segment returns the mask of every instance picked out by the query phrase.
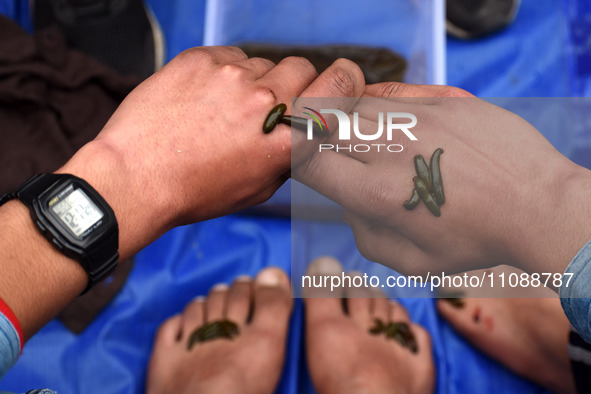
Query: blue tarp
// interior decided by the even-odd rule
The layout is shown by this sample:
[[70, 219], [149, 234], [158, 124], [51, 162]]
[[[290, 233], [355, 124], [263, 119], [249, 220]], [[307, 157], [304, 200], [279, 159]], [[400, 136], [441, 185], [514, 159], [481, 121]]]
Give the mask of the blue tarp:
[[[181, 311], [187, 302], [219, 282], [230, 282], [234, 277], [244, 274], [254, 275], [264, 266], [275, 265], [290, 270], [291, 225], [288, 219], [251, 217], [234, 215], [173, 230], [138, 254], [131, 276], [122, 291], [88, 329], [78, 336], [73, 335], [58, 321], [53, 321], [28, 343], [19, 362], [0, 382], [0, 390], [24, 392], [32, 388], [50, 387], [62, 393], [143, 393], [146, 370], [156, 329], [164, 319]], [[452, 39], [448, 40], [448, 82], [482, 96], [567, 96], [588, 94], [591, 51], [585, 51], [590, 30], [591, 6], [585, 5], [585, 0], [524, 0], [516, 22], [503, 32], [480, 40], [464, 42]], [[476, 350], [454, 332], [437, 314], [432, 299], [401, 299], [414, 320], [427, 327], [432, 336], [436, 364], [438, 393], [495, 393], [504, 392], [537, 393], [542, 390], [516, 376]], [[201, 44], [203, 38], [204, 2], [191, 0], [149, 0], [164, 30], [169, 58], [185, 48]], [[302, 339], [302, 307], [298, 299], [292, 318], [286, 365], [278, 393], [312, 392], [306, 369]], [[0, 11], [29, 27], [27, 1], [0, 0]], [[588, 135], [582, 132], [577, 134], [575, 149], [567, 153], [583, 164], [589, 164]], [[341, 258], [363, 260], [352, 247], [354, 239], [332, 246], [332, 253]], [[313, 224], [309, 231], [326, 231], [329, 224]]]

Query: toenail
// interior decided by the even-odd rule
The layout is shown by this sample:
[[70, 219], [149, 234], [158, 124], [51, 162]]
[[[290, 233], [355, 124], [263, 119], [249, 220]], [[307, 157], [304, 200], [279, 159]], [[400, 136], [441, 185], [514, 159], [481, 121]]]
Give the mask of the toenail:
[[343, 272], [341, 264], [333, 258], [329, 258], [323, 257], [325, 258], [320, 258], [316, 260], [312, 263], [311, 270], [316, 271], [313, 273], [324, 274], [339, 274]]
[[205, 297], [201, 295], [196, 297], [193, 300], [193, 302], [205, 302]]
[[216, 284], [212, 289], [212, 291], [224, 291], [228, 289], [228, 285], [224, 283], [218, 283], [220, 284]]
[[235, 281], [240, 282], [249, 282], [253, 279], [248, 275], [239, 275], [241, 276], [236, 277]]
[[267, 286], [278, 286], [280, 282], [280, 278], [279, 273], [275, 270], [271, 270], [267, 269], [267, 270], [260, 271], [262, 272], [257, 276], [256, 280], [257, 284]]

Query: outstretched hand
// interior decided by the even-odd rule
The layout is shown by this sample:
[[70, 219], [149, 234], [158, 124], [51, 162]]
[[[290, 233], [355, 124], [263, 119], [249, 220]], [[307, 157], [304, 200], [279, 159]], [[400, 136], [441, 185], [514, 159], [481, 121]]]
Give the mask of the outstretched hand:
[[[358, 112], [360, 127], [366, 127], [366, 134], [374, 133], [377, 128], [377, 112], [402, 112], [414, 114], [418, 121], [412, 132], [419, 140], [411, 141], [402, 133], [395, 133], [391, 141], [385, 141], [385, 132], [377, 143], [402, 145], [404, 149], [397, 153], [373, 150], [365, 152], [325, 150], [316, 152], [306, 165], [295, 168], [292, 173], [295, 178], [344, 206], [346, 210], [345, 219], [352, 227], [359, 250], [367, 258], [387, 265], [403, 273], [421, 274], [442, 272], [451, 273], [504, 264], [510, 264], [532, 272], [562, 272], [573, 256], [591, 235], [585, 196], [591, 190], [588, 171], [575, 165], [562, 155], [531, 125], [515, 114], [485, 102], [459, 89], [441, 86], [423, 86], [394, 83], [366, 86], [363, 97], [351, 112]], [[415, 175], [414, 156], [420, 154], [428, 160], [438, 147], [444, 150], [440, 163], [447, 202], [441, 206], [441, 217], [435, 217], [422, 202], [413, 211], [406, 210], [402, 204], [411, 197]], [[351, 133], [351, 141], [339, 141], [336, 130], [326, 142], [333, 145], [368, 144]]]

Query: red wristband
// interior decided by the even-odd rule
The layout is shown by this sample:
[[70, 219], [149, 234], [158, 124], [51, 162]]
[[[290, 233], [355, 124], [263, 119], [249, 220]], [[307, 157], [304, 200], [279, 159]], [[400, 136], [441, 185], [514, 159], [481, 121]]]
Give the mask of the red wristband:
[[10, 322], [13, 326], [17, 332], [19, 338], [20, 344], [20, 351], [22, 351], [24, 344], [24, 339], [22, 329], [20, 323], [15, 315], [7, 304], [0, 297], [0, 311]]

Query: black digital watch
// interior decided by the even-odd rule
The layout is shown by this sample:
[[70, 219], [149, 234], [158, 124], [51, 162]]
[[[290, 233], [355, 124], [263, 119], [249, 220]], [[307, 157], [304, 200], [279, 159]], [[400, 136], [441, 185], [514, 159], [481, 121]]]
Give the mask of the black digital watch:
[[78, 261], [87, 273], [89, 280], [85, 292], [110, 275], [117, 265], [119, 256], [118, 249], [118, 225], [114, 212], [98, 192], [85, 181], [75, 176], [67, 174], [39, 174], [30, 178], [15, 191], [0, 197], [0, 206], [12, 199], [18, 199], [29, 208], [31, 217], [40, 232], [59, 250], [67, 256]]

